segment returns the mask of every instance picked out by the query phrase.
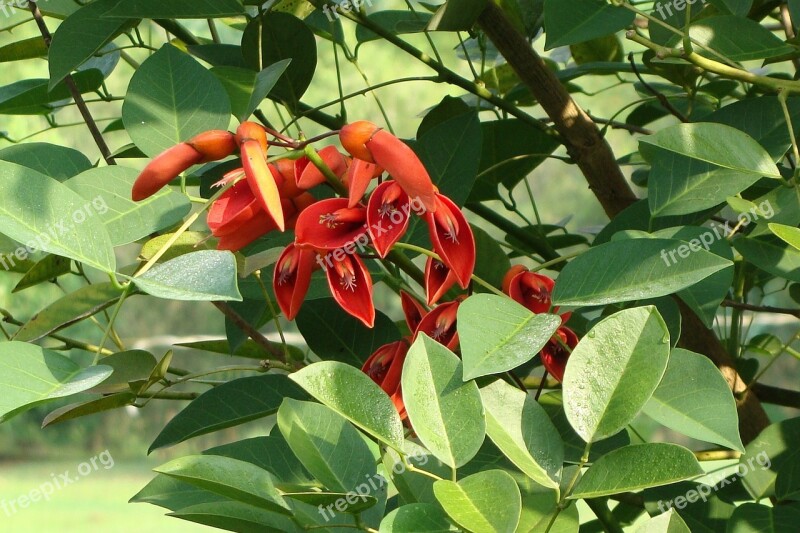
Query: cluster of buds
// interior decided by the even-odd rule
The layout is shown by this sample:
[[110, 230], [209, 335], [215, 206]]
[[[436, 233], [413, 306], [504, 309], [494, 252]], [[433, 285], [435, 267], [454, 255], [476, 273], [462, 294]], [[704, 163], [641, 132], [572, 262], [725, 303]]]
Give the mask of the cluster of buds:
[[[287, 320], [295, 319], [306, 296], [314, 269], [324, 268], [332, 296], [345, 311], [370, 327], [374, 325], [375, 312], [372, 295], [372, 278], [363, 260], [364, 256], [386, 258], [408, 229], [411, 214], [420, 216], [427, 224], [437, 260], [429, 260], [425, 272], [428, 305], [432, 305], [457, 282], [463, 290], [470, 284], [475, 262], [475, 243], [471, 228], [457, 205], [437, 190], [423, 164], [412, 150], [397, 137], [369, 122], [359, 121], [346, 126], [337, 133], [347, 156], [331, 145], [319, 151], [319, 160], [283, 158], [268, 164], [267, 151], [269, 144], [284, 145], [285, 137], [270, 143], [268, 134], [278, 135], [253, 122], [243, 122], [235, 134], [225, 131], [208, 131], [169, 149], [150, 162], [135, 182], [132, 193], [133, 200], [141, 200], [150, 196], [193, 165], [226, 158], [239, 149], [243, 167], [227, 173], [218, 185], [231, 185], [210, 207], [207, 222], [221, 249], [236, 251], [271, 231], [293, 229], [296, 239], [281, 253], [274, 270], [273, 285], [277, 301]], [[331, 181], [342, 196], [318, 200], [307, 191]], [[376, 179], [380, 182], [366, 197], [371, 181]]]
[[[521, 265], [515, 265], [506, 274], [503, 281], [503, 292], [515, 301], [521, 304], [535, 314], [551, 312], [558, 315], [559, 307], [552, 308], [551, 296], [555, 283], [553, 279], [547, 276], [530, 271]], [[557, 381], [562, 382], [567, 362], [572, 350], [578, 343], [578, 337], [571, 329], [565, 326], [571, 314], [567, 312], [560, 315], [562, 324], [553, 336], [541, 350], [540, 355], [545, 368]]]

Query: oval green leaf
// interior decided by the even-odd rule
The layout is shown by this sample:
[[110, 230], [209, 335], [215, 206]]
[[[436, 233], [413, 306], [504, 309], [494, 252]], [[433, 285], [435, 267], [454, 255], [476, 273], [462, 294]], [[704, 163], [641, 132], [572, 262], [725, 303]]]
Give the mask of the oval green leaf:
[[143, 292], [159, 298], [192, 301], [241, 301], [242, 297], [238, 290], [237, 265], [233, 254], [227, 251], [205, 250], [183, 255], [160, 264], [138, 277], [128, 278]]
[[507, 473], [500, 470], [487, 470], [464, 478], [457, 483], [449, 480], [439, 480], [434, 483], [433, 488], [436, 498], [450, 517], [460, 526], [470, 531], [479, 531], [485, 533], [513, 533], [518, 525], [521, 512], [521, 495], [515, 480]]

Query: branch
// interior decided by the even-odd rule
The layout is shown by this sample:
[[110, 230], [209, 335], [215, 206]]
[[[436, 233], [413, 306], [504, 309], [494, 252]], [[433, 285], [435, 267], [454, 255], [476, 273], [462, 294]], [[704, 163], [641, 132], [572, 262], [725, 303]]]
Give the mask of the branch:
[[559, 257], [558, 253], [546, 239], [538, 233], [531, 231], [526, 231], [493, 210], [480, 203], [469, 203], [465, 207], [474, 213], [510, 235], [515, 237], [528, 246], [546, 260], [551, 260]]
[[[107, 144], [106, 143], [86, 104], [71, 75], [67, 74], [64, 81], [84, 120], [102, 156], [108, 165], [115, 165], [116, 163]], [[45, 45], [49, 49], [52, 40], [52, 36], [48, 29], [36, 2], [31, 0], [28, 5], [31, 12], [43, 38]]]
[[800, 309], [781, 308], [769, 306], [762, 306], [744, 303], [726, 299], [721, 302], [721, 306], [731, 308], [753, 311], [780, 314], [786, 314], [800, 318]]
[[[601, 137], [596, 125], [574, 101], [553, 73], [506, 17], [503, 11], [490, 1], [479, 18], [479, 24], [542, 107], [553, 120], [571, 157], [581, 169], [591, 189], [600, 202], [608, 216], [613, 218], [637, 199], [624, 177], [607, 142]], [[754, 393], [746, 390], [746, 385], [737, 373], [733, 361], [717, 338], [687, 305], [678, 300], [681, 311], [683, 331], [680, 346], [708, 356], [719, 367], [736, 397], [741, 396], [737, 401], [741, 436], [745, 443], [751, 442], [770, 422]]]
[[589, 186], [602, 205], [607, 215], [612, 218], [637, 200], [615, 160], [611, 148], [601, 135], [596, 125], [590, 118], [575, 102], [552, 71], [511, 23], [502, 10], [490, 1], [478, 20], [481, 27], [505, 58], [545, 111], [551, 118], [569, 154], [579, 167], [588, 181]]
[[282, 350], [277, 347], [233, 309], [229, 304], [219, 301], [212, 302], [212, 304], [216, 307], [239, 328], [244, 332], [255, 342], [269, 354], [276, 359], [286, 364], [291, 364], [286, 358]]
[[751, 390], [765, 403], [800, 409], [800, 391], [796, 391], [778, 388], [773, 386], [756, 383], [751, 386]]

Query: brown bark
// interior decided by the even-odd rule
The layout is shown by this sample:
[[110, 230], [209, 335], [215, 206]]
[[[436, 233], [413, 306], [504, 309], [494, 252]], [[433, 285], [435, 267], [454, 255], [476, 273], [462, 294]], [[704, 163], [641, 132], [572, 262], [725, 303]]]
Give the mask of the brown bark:
[[[493, 42], [554, 123], [568, 152], [581, 170], [593, 192], [611, 219], [637, 199], [624, 177], [609, 144], [601, 135], [596, 125], [572, 98], [553, 73], [497, 6], [490, 1], [478, 21], [483, 31]], [[719, 367], [735, 394], [745, 391], [745, 385], [737, 373], [732, 359], [718, 339], [686, 305], [680, 302], [682, 319], [682, 334], [680, 346], [705, 355]], [[756, 395], [750, 392], [737, 399], [741, 437], [745, 443], [750, 442], [770, 423]]]

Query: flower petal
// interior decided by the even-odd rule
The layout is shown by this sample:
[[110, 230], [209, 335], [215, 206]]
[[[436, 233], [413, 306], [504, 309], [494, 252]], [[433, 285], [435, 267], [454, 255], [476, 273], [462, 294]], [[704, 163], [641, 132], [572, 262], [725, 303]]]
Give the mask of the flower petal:
[[259, 210], [254, 217], [236, 231], [221, 237], [218, 242], [217, 249], [222, 250], [238, 251], [272, 230], [276, 229], [274, 221], [263, 210]]
[[[460, 286], [466, 289], [470, 282], [475, 267], [476, 251], [474, 237], [469, 224], [458, 206], [445, 196], [437, 193], [436, 197], [438, 206], [436, 213], [426, 212], [425, 217], [428, 224], [430, 237], [435, 250], [442, 260], [454, 273]], [[442, 219], [448, 220], [450, 224], [443, 227]]]
[[279, 306], [287, 320], [294, 320], [303, 302], [308, 290], [317, 255], [312, 249], [297, 248], [294, 244], [290, 244], [283, 251], [276, 264], [273, 275], [273, 288]]
[[219, 160], [229, 156], [235, 152], [237, 145], [234, 134], [224, 130], [209, 130], [198, 135], [185, 142], [204, 156], [202, 162], [206, 162]]
[[375, 310], [372, 298], [372, 279], [362, 260], [358, 256], [346, 254], [339, 260], [340, 250], [326, 254], [322, 264], [325, 269], [329, 287], [334, 298], [344, 311], [353, 316], [370, 328], [374, 326]]
[[355, 158], [348, 167], [346, 179], [349, 195], [349, 207], [353, 207], [359, 203], [363, 197], [369, 185], [370, 181], [378, 176], [382, 173], [382, 169], [374, 164]]
[[[344, 156], [333, 146], [329, 146], [319, 150], [319, 155], [323, 161], [331, 170], [335, 175], [340, 177], [345, 173], [347, 166]], [[297, 187], [307, 190], [326, 182], [324, 174], [313, 164], [307, 164], [297, 179]]]
[[231, 234], [253, 218], [257, 212], [261, 211], [261, 208], [246, 181], [239, 181], [221, 195], [212, 205], [207, 216], [207, 225], [215, 237], [221, 237]]
[[348, 208], [348, 199], [340, 198], [332, 198], [319, 201], [308, 207], [302, 212], [298, 218], [296, 226], [296, 241], [298, 245], [309, 246], [323, 250], [332, 250], [356, 243], [366, 245], [368, 241], [366, 234], [366, 210], [362, 208]]
[[429, 257], [426, 262], [425, 271], [425, 284], [427, 303], [429, 306], [434, 304], [457, 282], [457, 278], [451, 269], [445, 263]]
[[411, 209], [410, 200], [403, 190], [393, 181], [386, 181], [377, 187], [370, 196], [366, 212], [366, 220], [368, 231], [375, 249], [379, 256], [383, 258], [390, 252], [393, 245], [404, 235], [408, 228]]
[[168, 149], [157, 156], [142, 170], [133, 185], [131, 196], [134, 201], [141, 201], [153, 195], [184, 171], [203, 160], [203, 155], [191, 146], [185, 143], [181, 143]]
[[378, 130], [365, 145], [372, 155], [373, 160], [392, 176], [399, 184], [411, 199], [422, 204], [428, 212], [433, 212], [438, 208], [435, 199], [435, 189], [427, 170], [412, 149], [401, 140], [385, 130]]
[[278, 188], [275, 179], [267, 166], [265, 154], [257, 140], [247, 140], [241, 144], [242, 160], [246, 178], [251, 190], [263, 209], [274, 221], [279, 231], [284, 231], [285, 225]]

